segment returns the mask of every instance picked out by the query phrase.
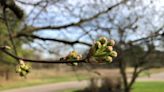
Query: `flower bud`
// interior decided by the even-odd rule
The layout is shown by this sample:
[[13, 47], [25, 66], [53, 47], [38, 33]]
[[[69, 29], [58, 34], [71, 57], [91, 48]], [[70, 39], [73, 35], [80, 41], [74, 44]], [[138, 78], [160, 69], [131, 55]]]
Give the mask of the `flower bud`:
[[115, 41], [113, 40], [109, 40], [107, 44], [107, 46], [114, 46], [115, 45]]
[[105, 59], [106, 61], [111, 62], [113, 61], [111, 60], [113, 60], [111, 56], [107, 56]]
[[16, 73], [20, 73], [22, 71], [20, 67], [18, 65], [16, 68]]
[[21, 71], [20, 74], [21, 77], [27, 76], [25, 75], [27, 74], [26, 71]]
[[23, 69], [27, 66], [24, 64], [20, 64], [20, 68]]
[[81, 55], [77, 55], [77, 60], [81, 60], [82, 58], [82, 56]]
[[77, 56], [77, 52], [76, 51], [72, 51], [70, 54], [71, 57], [76, 58]]
[[5, 49], [9, 49], [10, 51], [11, 47], [9, 46], [5, 46]]
[[101, 43], [102, 44], [108, 43], [107, 42], [107, 38], [105, 37], [100, 37], [99, 40]]
[[115, 51], [111, 51], [110, 54], [110, 56], [115, 57], [117, 57], [117, 52]]
[[107, 51], [111, 52], [113, 49], [113, 47], [112, 46], [108, 46], [107, 49]]
[[20, 64], [24, 64], [24, 61], [23, 60], [19, 60]]
[[96, 41], [95, 46], [97, 48], [101, 48], [102, 45], [101, 45], [100, 41]]
[[24, 68], [24, 70], [29, 70], [29, 66], [26, 65]]

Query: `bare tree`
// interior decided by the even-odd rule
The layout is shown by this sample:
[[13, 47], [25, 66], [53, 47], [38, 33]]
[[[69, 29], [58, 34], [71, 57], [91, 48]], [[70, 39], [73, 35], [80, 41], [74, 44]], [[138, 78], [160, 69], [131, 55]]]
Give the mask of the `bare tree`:
[[[7, 28], [9, 35], [15, 54], [11, 53], [6, 50], [6, 46], [1, 46], [0, 50], [10, 56], [18, 60], [23, 60], [27, 62], [40, 63], [71, 63], [65, 60], [37, 60], [20, 57], [17, 52], [14, 40], [22, 41], [27, 47], [29, 45], [34, 48], [36, 48], [31, 45], [37, 44], [37, 49], [39, 48], [44, 51], [47, 50], [50, 52], [46, 54], [51, 55], [57, 53], [61, 56], [67, 56], [62, 53], [64, 50], [68, 55], [68, 53], [71, 50], [67, 48], [75, 49], [79, 45], [87, 51], [92, 45], [96, 39], [100, 36], [105, 36], [109, 38], [115, 39], [117, 43], [116, 48], [119, 52], [119, 56], [114, 61], [117, 63], [121, 73], [125, 92], [130, 92], [131, 88], [139, 74], [143, 71], [152, 68], [160, 66], [156, 65], [152, 65], [149, 59], [154, 52], [155, 54], [154, 49], [158, 49], [157, 46], [155, 48], [154, 44], [162, 39], [164, 22], [163, 13], [163, 9], [159, 9], [162, 7], [156, 1], [148, 0], [145, 3], [144, 0], [115, 0], [111, 1], [105, 0], [89, 0], [85, 1], [75, 0], [75, 2], [71, 2], [71, 0], [38, 0], [31, 2], [22, 0], [18, 0], [9, 2], [7, 2], [11, 0], [1, 0], [0, 2], [2, 9], [1, 15], [6, 15], [1, 17], [0, 19], [4, 21], [8, 29]], [[130, 53], [135, 57], [133, 62], [131, 66], [132, 66], [134, 70], [131, 77], [129, 82], [128, 79], [126, 69], [129, 63], [123, 59]], [[12, 11], [21, 21], [21, 25], [17, 31], [12, 30], [11, 22], [14, 20], [9, 17], [9, 11]], [[143, 47], [141, 55], [134, 55], [137, 53], [135, 48]], [[86, 54], [86, 58], [74, 62], [81, 63], [85, 63], [88, 58]], [[65, 50], [65, 48], [69, 51], [67, 53]], [[26, 10], [27, 6], [29, 8]], [[61, 48], [57, 50], [56, 48]], [[55, 49], [56, 51], [51, 51]], [[53, 49], [46, 49], [51, 48]]]

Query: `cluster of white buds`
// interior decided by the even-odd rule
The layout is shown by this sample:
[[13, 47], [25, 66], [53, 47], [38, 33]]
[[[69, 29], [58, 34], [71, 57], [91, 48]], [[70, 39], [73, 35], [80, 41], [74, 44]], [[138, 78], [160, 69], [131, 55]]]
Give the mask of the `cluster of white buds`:
[[91, 53], [93, 53], [90, 55], [96, 59], [98, 60], [96, 61], [103, 61], [112, 62], [113, 60], [113, 58], [117, 57], [117, 52], [113, 50], [113, 46], [115, 45], [115, 41], [111, 39], [107, 39], [106, 37], [100, 37], [95, 43], [92, 47], [91, 49], [92, 49]]
[[77, 66], [79, 64], [77, 62], [73, 62], [73, 61], [77, 61], [82, 59], [82, 56], [81, 55], [77, 55], [79, 54], [75, 51], [71, 51], [66, 57], [65, 59], [72, 62], [72, 66], [73, 65]]
[[31, 67], [28, 63], [27, 65], [23, 60], [20, 60], [20, 65], [19, 63], [16, 67], [16, 73], [20, 73], [18, 74], [22, 77], [25, 77], [30, 71]]

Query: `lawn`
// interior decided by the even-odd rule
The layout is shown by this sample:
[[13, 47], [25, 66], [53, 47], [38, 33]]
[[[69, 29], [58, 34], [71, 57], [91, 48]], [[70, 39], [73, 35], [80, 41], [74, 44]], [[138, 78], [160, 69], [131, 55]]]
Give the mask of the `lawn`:
[[[132, 92], [164, 92], [164, 82], [136, 82], [136, 83], [133, 87]], [[60, 91], [63, 92], [73, 92], [77, 90], [78, 89], [67, 89], [69, 90]]]
[[138, 82], [134, 85], [133, 90], [132, 92], [164, 92], [164, 82]]
[[[76, 74], [73, 72], [72, 72], [58, 73], [52, 69], [48, 70], [46, 69], [42, 69], [44, 70], [33, 70], [33, 72], [29, 74], [29, 77], [28, 75], [27, 79], [22, 78], [18, 77], [14, 78], [14, 76], [11, 77], [15, 79], [12, 79], [8, 81], [2, 81], [1, 79], [0, 84], [0, 90], [4, 90], [7, 89], [23, 87], [28, 86], [32, 86], [36, 85], [52, 83], [68, 81], [72, 81], [77, 80]], [[133, 86], [133, 91], [131, 92], [164, 92], [164, 82], [138, 82]], [[82, 71], [78, 71], [77, 74], [78, 72], [77, 76], [78, 74], [78, 79], [82, 80], [87, 79], [90, 77], [90, 74], [86, 72]], [[65, 92], [74, 92], [72, 91], [76, 89], [72, 89], [64, 91]], [[159, 72], [163, 70], [163, 69], [159, 71], [159, 69], [158, 69]], [[156, 72], [158, 70], [153, 70]]]

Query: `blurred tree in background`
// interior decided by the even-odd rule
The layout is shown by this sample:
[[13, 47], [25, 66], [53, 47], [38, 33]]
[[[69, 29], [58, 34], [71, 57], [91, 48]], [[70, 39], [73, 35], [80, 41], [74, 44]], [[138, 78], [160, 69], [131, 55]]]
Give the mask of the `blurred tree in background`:
[[[131, 89], [133, 84], [138, 76], [141, 72], [151, 68], [162, 67], [164, 62], [162, 62], [164, 53], [163, 43], [164, 33], [163, 26], [164, 28], [164, 17], [162, 17], [164, 14], [164, 2], [161, 0], [96, 0], [75, 0], [73, 3], [72, 0], [35, 0], [33, 1], [15, 0], [11, 6], [10, 3], [1, 3], [5, 0], [0, 0], [1, 4], [2, 10], [0, 18], [1, 22], [0, 41], [1, 46], [6, 45], [10, 45], [8, 35], [4, 23], [5, 19], [3, 17], [3, 7], [8, 7], [7, 13], [9, 26], [12, 30], [12, 37], [16, 45], [19, 55], [24, 58], [30, 58], [29, 51], [20, 50], [23, 48], [26, 50], [33, 50], [33, 53], [39, 57], [37, 58], [33, 56], [32, 60], [40, 62], [45, 59], [48, 62], [54, 61], [66, 56], [70, 51], [75, 50], [84, 55], [85, 56], [92, 44], [101, 36], [114, 39], [116, 42], [116, 49], [118, 52], [118, 58], [114, 59], [114, 62], [109, 65], [110, 66], [119, 68], [120, 70], [121, 77], [123, 81], [123, 88], [125, 92], [129, 92]], [[129, 82], [127, 77], [126, 68], [128, 67], [133, 67], [134, 71], [133, 72]], [[14, 61], [7, 58], [4, 58], [4, 61]], [[20, 17], [22, 13], [21, 14], [22, 10], [24, 13], [24, 18]], [[10, 1], [6, 0], [5, 2]]]

